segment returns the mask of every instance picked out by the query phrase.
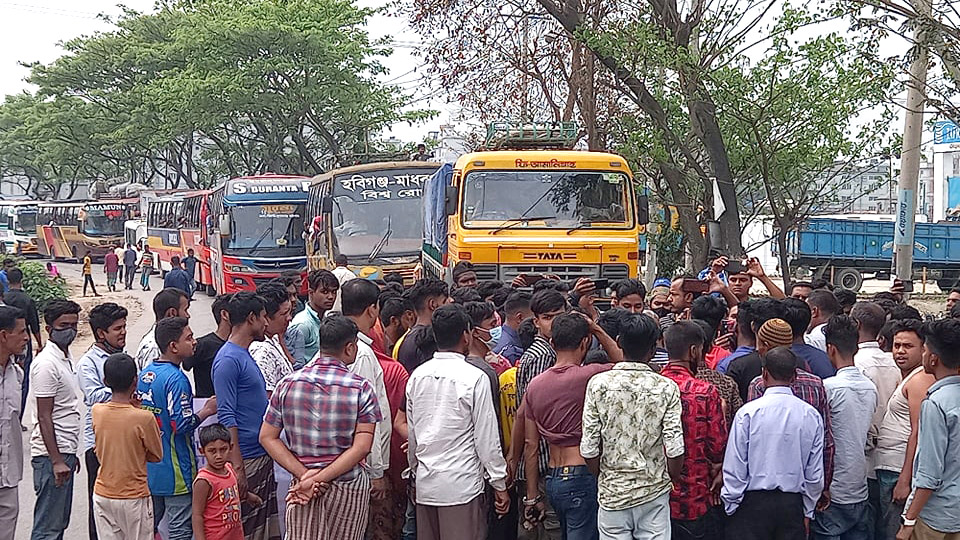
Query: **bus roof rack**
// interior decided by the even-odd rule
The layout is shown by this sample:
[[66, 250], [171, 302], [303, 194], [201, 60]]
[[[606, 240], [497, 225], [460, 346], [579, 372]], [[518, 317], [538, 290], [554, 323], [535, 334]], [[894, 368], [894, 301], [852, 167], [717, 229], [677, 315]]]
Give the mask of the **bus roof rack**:
[[579, 137], [578, 129], [575, 122], [535, 122], [513, 121], [498, 121], [489, 123], [484, 147], [489, 150], [508, 149], [571, 149]]

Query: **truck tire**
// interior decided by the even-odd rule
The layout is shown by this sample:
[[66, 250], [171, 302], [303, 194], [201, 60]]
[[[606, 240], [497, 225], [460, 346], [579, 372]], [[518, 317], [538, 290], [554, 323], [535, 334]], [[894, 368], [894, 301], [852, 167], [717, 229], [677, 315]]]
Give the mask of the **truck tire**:
[[958, 280], [956, 276], [949, 277], [944, 277], [936, 281], [936, 282], [942, 293], [948, 293], [952, 288], [957, 287]]
[[842, 268], [834, 275], [834, 285], [838, 287], [856, 292], [858, 292], [862, 286], [863, 282], [863, 276], [856, 268]]

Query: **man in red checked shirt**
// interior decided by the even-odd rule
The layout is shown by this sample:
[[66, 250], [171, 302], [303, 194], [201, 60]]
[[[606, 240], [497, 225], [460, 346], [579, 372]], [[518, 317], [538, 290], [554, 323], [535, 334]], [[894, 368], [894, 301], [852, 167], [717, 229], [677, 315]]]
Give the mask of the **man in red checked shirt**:
[[722, 523], [718, 509], [714, 509], [715, 492], [720, 488], [718, 478], [728, 432], [723, 412], [720, 394], [714, 385], [694, 377], [704, 358], [704, 334], [699, 324], [688, 321], [680, 321], [665, 330], [664, 341], [670, 360], [659, 374], [674, 381], [679, 386], [682, 409], [681, 420], [686, 451], [683, 464], [684, 474], [676, 481], [670, 497], [672, 538], [679, 540], [704, 538], [712, 534], [722, 537], [720, 530]]

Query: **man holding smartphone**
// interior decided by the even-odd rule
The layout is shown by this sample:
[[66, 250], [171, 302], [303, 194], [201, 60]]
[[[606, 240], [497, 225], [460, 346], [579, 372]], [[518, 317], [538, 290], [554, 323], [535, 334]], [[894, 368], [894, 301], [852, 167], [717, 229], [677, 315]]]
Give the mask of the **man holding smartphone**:
[[710, 272], [715, 273], [723, 282], [727, 283], [731, 291], [741, 303], [750, 297], [750, 291], [756, 278], [762, 283], [772, 298], [781, 299], [785, 297], [784, 292], [765, 273], [758, 258], [750, 258], [743, 261], [739, 260], [730, 260], [726, 255], [721, 255], [712, 261], [711, 265], [700, 272], [699, 279], [704, 279], [708, 277]]

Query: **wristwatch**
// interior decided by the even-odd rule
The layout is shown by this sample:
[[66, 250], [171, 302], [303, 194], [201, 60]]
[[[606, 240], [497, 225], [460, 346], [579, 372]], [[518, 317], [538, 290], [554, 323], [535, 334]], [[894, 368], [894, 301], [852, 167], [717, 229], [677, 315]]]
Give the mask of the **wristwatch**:
[[901, 524], [904, 526], [910, 527], [914, 527], [916, 525], [917, 521], [916, 519], [908, 519], [904, 513], [902, 516], [901, 514]]
[[524, 496], [522, 500], [522, 504], [525, 506], [534, 506], [537, 504], [543, 499], [543, 495], [541, 494], [531, 500]]

